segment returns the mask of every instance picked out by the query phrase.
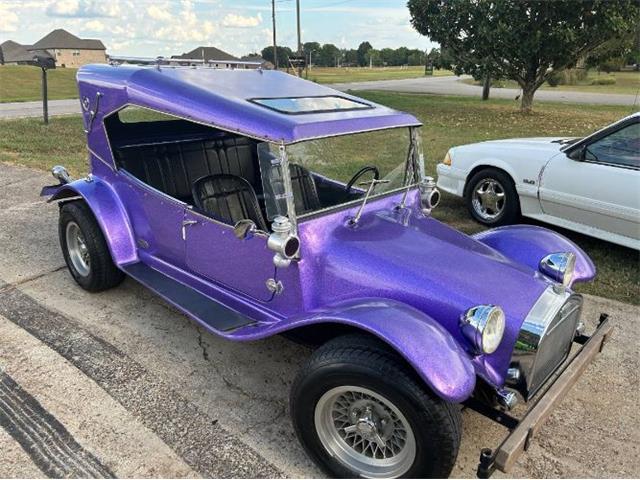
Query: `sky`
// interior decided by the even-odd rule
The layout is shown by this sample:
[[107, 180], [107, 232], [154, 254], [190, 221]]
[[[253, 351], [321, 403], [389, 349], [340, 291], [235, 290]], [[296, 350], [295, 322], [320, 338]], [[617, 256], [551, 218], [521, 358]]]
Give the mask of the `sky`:
[[[53, 29], [63, 28], [82, 38], [98, 38], [102, 40], [109, 54], [153, 57], [184, 53], [200, 45], [215, 46], [237, 56], [258, 51], [271, 43], [271, 0], [40, 0], [0, 0], [0, 43], [9, 39], [25, 44], [32, 44]], [[377, 49], [388, 47], [395, 48], [402, 46], [424, 49], [434, 46], [427, 38], [420, 35], [410, 26], [406, 0], [301, 0], [302, 41], [316, 41], [321, 43], [333, 43], [341, 48], [355, 48], [366, 39]], [[295, 0], [276, 0], [278, 44], [296, 48]]]

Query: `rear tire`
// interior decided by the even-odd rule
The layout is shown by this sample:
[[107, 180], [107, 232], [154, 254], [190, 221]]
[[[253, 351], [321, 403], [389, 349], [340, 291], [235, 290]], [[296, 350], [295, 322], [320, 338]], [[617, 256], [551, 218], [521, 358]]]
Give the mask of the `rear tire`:
[[299, 373], [291, 389], [290, 404], [292, 418], [297, 436], [310, 457], [329, 475], [340, 478], [383, 477], [445, 478], [449, 475], [456, 461], [461, 438], [461, 419], [459, 406], [445, 402], [430, 392], [398, 355], [377, 339], [365, 335], [355, 334], [343, 336], [329, 342], [318, 349]]
[[59, 240], [66, 264], [74, 280], [84, 289], [91, 292], [99, 292], [116, 286], [124, 280], [124, 273], [117, 268], [113, 261], [103, 234], [91, 210], [86, 203], [79, 201], [73, 201], [62, 205], [60, 210], [59, 227]]
[[519, 198], [513, 181], [509, 175], [502, 171], [494, 168], [486, 168], [474, 174], [468, 182], [465, 191], [465, 202], [470, 215], [477, 221], [482, 224], [493, 227], [512, 224], [517, 222], [520, 216], [520, 209]]

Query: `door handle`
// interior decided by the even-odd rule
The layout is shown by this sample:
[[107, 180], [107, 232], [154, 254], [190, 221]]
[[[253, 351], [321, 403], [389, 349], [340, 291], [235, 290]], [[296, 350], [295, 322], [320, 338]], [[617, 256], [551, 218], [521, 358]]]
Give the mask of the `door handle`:
[[183, 220], [182, 225], [182, 237], [183, 241], [186, 240], [186, 227], [189, 226], [199, 223], [195, 220]]

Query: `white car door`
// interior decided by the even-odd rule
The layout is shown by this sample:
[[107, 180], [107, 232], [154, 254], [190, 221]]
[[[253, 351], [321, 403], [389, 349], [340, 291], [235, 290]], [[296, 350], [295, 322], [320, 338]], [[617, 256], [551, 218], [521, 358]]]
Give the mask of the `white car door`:
[[[570, 155], [561, 153], [552, 158], [543, 170], [539, 193], [543, 214], [557, 218], [569, 228], [602, 238], [631, 246], [640, 239], [640, 123], [634, 122], [622, 126], [581, 145], [579, 150]], [[611, 238], [610, 234], [617, 236], [627, 237], [630, 241]]]

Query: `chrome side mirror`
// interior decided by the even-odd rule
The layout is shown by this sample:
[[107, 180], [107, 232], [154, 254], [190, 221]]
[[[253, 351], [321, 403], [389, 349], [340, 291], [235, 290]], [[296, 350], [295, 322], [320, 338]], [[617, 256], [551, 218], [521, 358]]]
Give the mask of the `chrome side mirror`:
[[65, 167], [59, 165], [52, 167], [51, 172], [54, 178], [55, 178], [62, 184], [66, 184], [72, 182], [72, 179], [69, 174]]
[[237, 222], [234, 226], [234, 234], [238, 239], [242, 240], [246, 240], [252, 238], [257, 231], [257, 226], [252, 220], [244, 219]]

